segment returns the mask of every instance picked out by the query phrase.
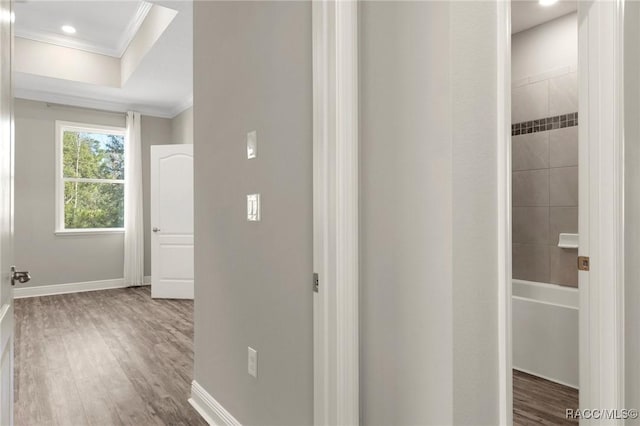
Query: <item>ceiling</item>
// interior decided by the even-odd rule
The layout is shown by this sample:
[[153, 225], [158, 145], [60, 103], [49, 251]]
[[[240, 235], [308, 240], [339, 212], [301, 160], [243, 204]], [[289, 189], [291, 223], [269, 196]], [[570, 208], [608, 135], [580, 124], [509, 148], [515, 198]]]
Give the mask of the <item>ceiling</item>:
[[561, 0], [557, 3], [550, 6], [541, 6], [537, 0], [533, 1], [529, 0], [514, 0], [511, 5], [512, 25], [512, 34], [514, 34], [552, 20], [561, 16], [577, 11], [577, 0]]
[[[135, 34], [150, 8], [151, 4], [143, 1], [23, 1], [15, 3], [15, 10], [16, 18], [15, 29], [16, 36], [48, 42], [68, 47], [72, 47], [112, 56], [121, 57], [129, 43]], [[71, 24], [78, 32], [73, 35], [68, 35], [61, 30], [62, 25]]]
[[[171, 117], [191, 106], [193, 97], [193, 25], [192, 2], [188, 0], [153, 0], [149, 3], [137, 0], [125, 1], [98, 0], [56, 1], [24, 0], [16, 4], [16, 35], [52, 44], [99, 53], [119, 58], [135, 35], [152, 3], [179, 12], [146, 54], [122, 87], [109, 87], [21, 72], [15, 72], [15, 97], [112, 110], [136, 109], [144, 114]], [[59, 28], [66, 23], [78, 29], [74, 36], [65, 35]]]

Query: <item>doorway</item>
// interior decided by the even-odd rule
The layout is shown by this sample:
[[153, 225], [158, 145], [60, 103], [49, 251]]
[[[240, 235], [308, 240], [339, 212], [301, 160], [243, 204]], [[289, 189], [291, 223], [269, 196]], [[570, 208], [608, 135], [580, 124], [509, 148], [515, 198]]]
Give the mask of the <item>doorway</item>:
[[548, 5], [538, 1], [512, 2], [511, 71], [511, 104], [512, 252], [512, 329], [514, 425], [525, 424], [533, 419], [542, 423], [556, 424], [578, 422], [565, 419], [566, 409], [574, 411], [578, 408], [579, 370], [579, 296], [577, 263], [578, 249], [579, 174], [578, 109], [578, 23], [577, 2], [562, 2]]
[[[4, 301], [12, 293], [15, 297], [15, 376], [9, 366], [2, 370], [2, 406], [0, 410], [3, 425], [15, 400], [15, 423], [152, 423], [161, 417], [165, 423], [187, 422], [200, 425], [203, 421], [187, 402], [192, 377], [193, 355], [193, 301], [154, 300], [150, 293], [152, 224], [150, 220], [150, 145], [192, 146], [193, 135], [192, 3], [122, 2], [115, 6], [109, 2], [32, 2], [2, 1], [0, 41], [2, 45], [2, 106], [9, 131], [16, 134], [15, 167], [2, 167], [6, 185], [15, 183], [16, 193], [3, 193], [15, 207], [15, 220], [9, 224], [10, 214], [3, 215], [15, 236], [2, 233], [3, 257], [15, 249], [16, 265], [29, 269], [33, 280], [0, 290]], [[10, 333], [5, 333], [1, 342], [8, 342], [6, 359], [12, 361]], [[65, 57], [64, 61], [31, 62], [34, 57]], [[2, 133], [2, 148], [9, 150], [13, 135]], [[8, 273], [10, 263], [2, 259], [2, 270]], [[15, 153], [3, 151], [6, 163]]]
[[[551, 258], [551, 252], [560, 253], [577, 261], [577, 350], [579, 398], [578, 410], [559, 412], [562, 422], [577, 421], [581, 416], [579, 409], [590, 408], [624, 409], [624, 304], [625, 204], [624, 147], [623, 60], [624, 2], [577, 2], [577, 82], [578, 114], [566, 116], [564, 127], [555, 128], [555, 115], [524, 121], [525, 136], [504, 149], [509, 156], [507, 171], [515, 175], [502, 181], [512, 198], [505, 209], [513, 209], [513, 222], [506, 232], [511, 238], [506, 238], [507, 277], [520, 275], [531, 278], [538, 274], [551, 277], [551, 261], [557, 272], [562, 260]], [[571, 313], [575, 323], [576, 295], [568, 296], [571, 290], [552, 286], [553, 282], [528, 287], [508, 278], [503, 284], [503, 319], [500, 326], [503, 334], [502, 358], [504, 391], [501, 398], [505, 422], [517, 421], [513, 411], [516, 399], [513, 393], [512, 369], [524, 364], [521, 347], [528, 336], [519, 326], [538, 327], [538, 338], [557, 336], [554, 350], [570, 343], [575, 354], [575, 344], [568, 338], [559, 337], [569, 322], [567, 313]], [[567, 160], [567, 151], [549, 158], [549, 172], [536, 172], [540, 181], [549, 180], [549, 194], [535, 190], [534, 177], [527, 181], [523, 178], [530, 170], [516, 171], [511, 168], [522, 166], [520, 154], [533, 146], [531, 139], [536, 138], [552, 147], [551, 132], [569, 128], [570, 119], [578, 130], [577, 166], [557, 162]], [[520, 207], [559, 208], [577, 207], [553, 204], [569, 196], [568, 171], [552, 171], [554, 165], [579, 169], [571, 172], [572, 192], [574, 200], [577, 185], [578, 238], [559, 229], [556, 225], [563, 222], [541, 213], [536, 223], [532, 209], [517, 211]], [[553, 86], [550, 79], [570, 79], [557, 75], [557, 71], [517, 80], [505, 79], [506, 106], [512, 101], [512, 94], [527, 92], [531, 96], [541, 96], [535, 85], [544, 86], [543, 80], [547, 79], [547, 108], [563, 104], [550, 101], [550, 89], [559, 90], [558, 83]], [[518, 253], [521, 238], [538, 238], [542, 246], [545, 225], [548, 233], [548, 261], [528, 262], [536, 251], [528, 247], [529, 253]], [[545, 309], [554, 309], [559, 319], [564, 314], [565, 322], [556, 318], [551, 329], [542, 327], [531, 312], [533, 303], [541, 303]], [[513, 35], [509, 34], [503, 44], [506, 57], [505, 73], [510, 75], [516, 68], [516, 57], [511, 45]], [[517, 105], [505, 109], [505, 116], [512, 110], [514, 128], [505, 126], [508, 138], [522, 136], [523, 122], [517, 122]], [[520, 5], [513, 2], [505, 7], [505, 28], [511, 28], [511, 18]], [[538, 361], [536, 374], [541, 375], [542, 367], [559, 366], [560, 355], [556, 354], [552, 364]], [[526, 205], [520, 193], [523, 189], [538, 197], [533, 205]], [[576, 284], [576, 270], [564, 269], [563, 280], [570, 278]], [[565, 221], [561, 228], [575, 229], [575, 211], [571, 221]], [[536, 354], [550, 353], [549, 348], [535, 346]], [[555, 373], [572, 371], [575, 378], [575, 364], [571, 368], [555, 369]], [[523, 2], [540, 7], [552, 2]], [[548, 196], [548, 205], [535, 205]], [[544, 230], [534, 235], [534, 224]], [[566, 179], [562, 185], [558, 178], [563, 173]], [[554, 35], [554, 50], [560, 41]], [[557, 135], [553, 140], [557, 150], [559, 141]], [[557, 375], [552, 382], [564, 381]], [[544, 60], [553, 59], [553, 51]], [[549, 133], [546, 138], [535, 133]], [[573, 160], [575, 164], [575, 152], [570, 152]], [[556, 293], [550, 300], [548, 292]], [[564, 72], [572, 72], [570, 65]], [[556, 178], [552, 186], [552, 172]], [[557, 198], [561, 188], [563, 197]], [[539, 330], [546, 330], [543, 336]]]

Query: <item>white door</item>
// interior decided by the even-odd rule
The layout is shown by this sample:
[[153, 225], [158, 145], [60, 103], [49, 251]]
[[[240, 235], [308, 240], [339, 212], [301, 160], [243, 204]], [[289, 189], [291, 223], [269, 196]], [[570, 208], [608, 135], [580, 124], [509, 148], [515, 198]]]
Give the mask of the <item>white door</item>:
[[193, 193], [193, 145], [158, 145], [151, 147], [151, 217], [152, 235], [151, 240], [152, 298], [162, 298], [194, 299], [194, 282]]
[[13, 141], [12, 78], [11, 74], [12, 60], [12, 24], [11, 20], [13, 5], [12, 0], [0, 0], [0, 425], [13, 425], [13, 299], [10, 270], [13, 260], [13, 224]]

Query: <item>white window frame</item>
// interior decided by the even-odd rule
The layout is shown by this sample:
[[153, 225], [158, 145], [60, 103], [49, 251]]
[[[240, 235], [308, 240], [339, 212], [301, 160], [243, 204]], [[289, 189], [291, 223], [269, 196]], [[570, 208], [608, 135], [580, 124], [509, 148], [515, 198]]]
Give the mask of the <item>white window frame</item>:
[[[121, 127], [100, 125], [63, 121], [56, 121], [55, 149], [55, 235], [88, 235], [118, 233], [123, 233], [125, 228], [98, 228], [76, 229], [66, 229], [64, 223], [64, 185], [65, 179], [63, 176], [63, 135], [65, 131], [70, 131], [101, 133], [116, 135], [120, 135], [125, 137], [125, 147], [127, 142], [126, 137], [126, 129]], [[125, 169], [125, 180], [109, 179], [97, 179], [73, 178], [79, 182], [88, 183], [117, 183], [126, 185], [126, 179], [127, 173]]]

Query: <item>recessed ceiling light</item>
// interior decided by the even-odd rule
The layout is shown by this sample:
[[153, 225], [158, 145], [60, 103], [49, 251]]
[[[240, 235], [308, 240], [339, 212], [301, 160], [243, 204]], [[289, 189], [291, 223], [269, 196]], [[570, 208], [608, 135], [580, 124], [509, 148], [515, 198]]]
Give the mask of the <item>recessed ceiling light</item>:
[[539, 0], [539, 4], [543, 6], [550, 6], [556, 3], [557, 3], [558, 0]]
[[61, 28], [63, 32], [67, 33], [68, 34], [74, 34], [76, 33], [76, 29], [72, 26], [68, 25], [63, 25]]

